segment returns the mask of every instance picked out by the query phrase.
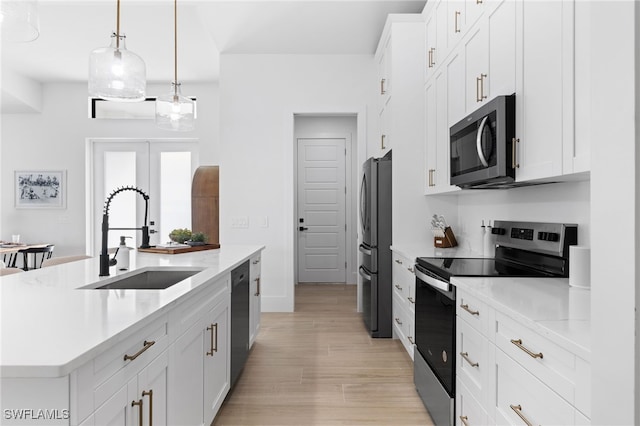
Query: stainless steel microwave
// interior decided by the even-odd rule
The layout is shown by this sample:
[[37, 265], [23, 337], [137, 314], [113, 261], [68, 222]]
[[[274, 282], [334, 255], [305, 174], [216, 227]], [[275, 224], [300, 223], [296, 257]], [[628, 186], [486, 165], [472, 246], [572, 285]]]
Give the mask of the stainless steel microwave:
[[450, 184], [459, 186], [463, 188], [493, 188], [510, 187], [515, 181], [515, 161], [512, 157], [515, 134], [515, 94], [507, 96], [498, 96], [450, 128]]

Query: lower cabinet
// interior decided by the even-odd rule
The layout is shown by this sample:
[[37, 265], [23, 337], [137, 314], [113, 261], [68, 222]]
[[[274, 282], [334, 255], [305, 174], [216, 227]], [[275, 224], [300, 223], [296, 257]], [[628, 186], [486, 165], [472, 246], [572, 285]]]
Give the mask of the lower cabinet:
[[250, 290], [249, 299], [250, 303], [249, 322], [249, 345], [252, 347], [258, 333], [260, 327], [261, 309], [261, 256], [258, 254], [250, 259]]
[[456, 367], [456, 424], [467, 426], [477, 424], [546, 424], [579, 425], [589, 424], [590, 384], [585, 377], [591, 376], [589, 363], [488, 304], [480, 301], [462, 289], [458, 288], [456, 333], [458, 356]]
[[415, 285], [414, 262], [401, 254], [393, 251], [393, 268], [392, 273], [393, 295], [392, 300], [394, 337], [400, 340], [412, 360], [414, 356], [415, 333]]

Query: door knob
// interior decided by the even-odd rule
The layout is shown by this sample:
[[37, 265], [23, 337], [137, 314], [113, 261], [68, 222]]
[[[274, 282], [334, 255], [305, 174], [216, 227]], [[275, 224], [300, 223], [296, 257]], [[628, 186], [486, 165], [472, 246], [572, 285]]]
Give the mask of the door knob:
[[299, 229], [299, 231], [304, 231], [309, 229], [306, 227], [300, 226]]

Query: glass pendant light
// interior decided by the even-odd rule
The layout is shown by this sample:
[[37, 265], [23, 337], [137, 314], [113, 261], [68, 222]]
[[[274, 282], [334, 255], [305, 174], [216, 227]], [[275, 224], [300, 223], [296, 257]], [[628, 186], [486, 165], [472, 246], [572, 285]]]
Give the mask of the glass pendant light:
[[120, 0], [117, 0], [117, 19], [116, 32], [111, 34], [111, 43], [109, 47], [98, 48], [91, 52], [89, 63], [89, 95], [110, 101], [133, 102], [143, 101], [146, 96], [146, 69], [144, 61], [136, 54], [126, 49], [125, 40], [126, 36], [120, 34]]
[[39, 20], [36, 0], [15, 0], [17, 1], [2, 0], [0, 3], [0, 25], [2, 32], [2, 39], [14, 42], [28, 42], [36, 40], [39, 36]]
[[189, 131], [195, 128], [195, 102], [189, 98], [182, 96], [178, 80], [177, 69], [177, 0], [174, 0], [174, 78], [170, 93], [163, 95], [157, 97], [155, 104], [157, 126], [163, 129], [177, 131]]

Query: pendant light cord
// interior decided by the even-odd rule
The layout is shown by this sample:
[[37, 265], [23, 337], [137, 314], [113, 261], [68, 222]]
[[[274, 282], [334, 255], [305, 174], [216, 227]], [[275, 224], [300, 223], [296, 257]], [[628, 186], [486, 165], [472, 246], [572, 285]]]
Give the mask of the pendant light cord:
[[119, 49], [120, 29], [120, 0], [117, 0], [117, 16], [116, 35], [116, 49]]
[[174, 80], [175, 94], [177, 97], [178, 74], [177, 69], [177, 65], [178, 61], [177, 58], [178, 52], [177, 54], [178, 49], [177, 44], [177, 0], [174, 0]]

